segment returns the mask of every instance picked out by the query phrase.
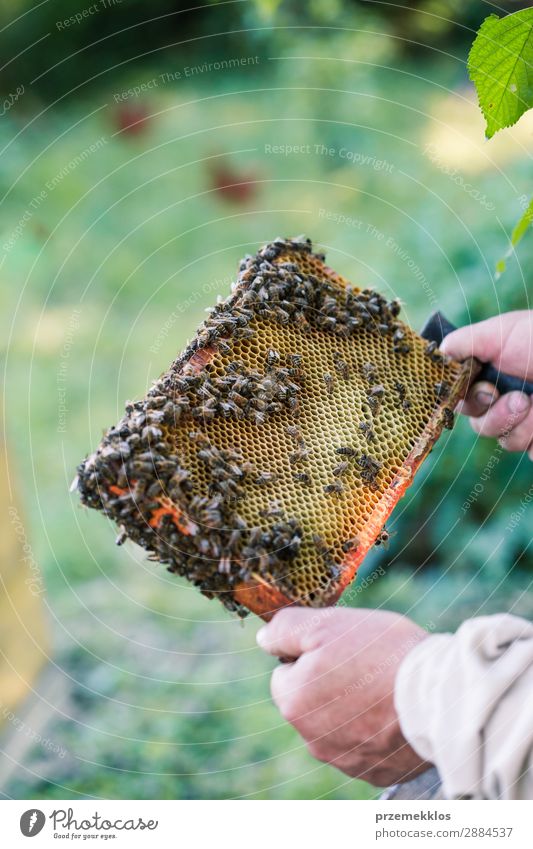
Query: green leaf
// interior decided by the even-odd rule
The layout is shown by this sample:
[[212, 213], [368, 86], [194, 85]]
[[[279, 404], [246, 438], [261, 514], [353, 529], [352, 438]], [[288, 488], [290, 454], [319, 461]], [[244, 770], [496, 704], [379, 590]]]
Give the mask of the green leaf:
[[498, 130], [515, 124], [524, 112], [533, 106], [533, 9], [529, 8], [509, 15], [503, 18], [492, 15], [485, 19], [479, 30], [468, 57], [468, 71], [477, 91], [480, 106], [487, 123], [486, 130], [486, 138], [491, 138]]
[[497, 262], [495, 279], [498, 279], [506, 269], [506, 261], [509, 259], [518, 243], [519, 243], [533, 222], [533, 199], [531, 199], [525, 211], [515, 226], [512, 232], [509, 249], [504, 256]]

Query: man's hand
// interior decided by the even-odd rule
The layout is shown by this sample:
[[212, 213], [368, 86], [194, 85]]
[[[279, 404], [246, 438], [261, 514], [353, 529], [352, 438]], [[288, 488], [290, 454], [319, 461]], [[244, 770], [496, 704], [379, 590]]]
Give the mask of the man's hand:
[[323, 610], [288, 608], [278, 612], [271, 622], [257, 633], [259, 646], [275, 656], [297, 658], [294, 662], [278, 666], [273, 672], [271, 684], [272, 696], [282, 715], [303, 737], [311, 754], [318, 759], [330, 763], [350, 776], [362, 778], [378, 786], [408, 780], [429, 767], [411, 748], [402, 735], [393, 700], [396, 673], [402, 659], [428, 633], [408, 619], [392, 612], [361, 609], [328, 608]]
[[[455, 359], [463, 360], [472, 355], [485, 363], [491, 363], [503, 372], [528, 380], [533, 379], [533, 311], [517, 311], [504, 314], [454, 331], [445, 338], [440, 349]], [[500, 397], [495, 387], [490, 383], [480, 382], [472, 385], [466, 400], [459, 406], [459, 411], [469, 416], [472, 428], [483, 436], [498, 437], [501, 446], [510, 451], [526, 451], [533, 460], [533, 406], [528, 395], [515, 390]]]

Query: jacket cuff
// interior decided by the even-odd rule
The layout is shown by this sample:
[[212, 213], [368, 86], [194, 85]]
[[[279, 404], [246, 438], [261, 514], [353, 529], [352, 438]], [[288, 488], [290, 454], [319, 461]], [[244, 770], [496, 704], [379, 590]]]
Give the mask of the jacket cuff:
[[445, 633], [431, 635], [423, 640], [411, 650], [401, 662], [396, 678], [394, 700], [402, 732], [405, 738], [420, 757], [431, 763], [435, 763], [435, 753], [431, 738], [431, 728], [432, 712], [439, 707], [429, 704], [429, 695], [438, 689], [439, 663], [438, 659], [447, 649], [454, 635]]
[[406, 739], [418, 755], [438, 768], [446, 798], [531, 798], [533, 773], [528, 771], [533, 752], [533, 729], [529, 707], [533, 685], [533, 624], [509, 613], [469, 619], [453, 634], [437, 634], [427, 637], [406, 655], [399, 667], [395, 688], [395, 704], [401, 729]]

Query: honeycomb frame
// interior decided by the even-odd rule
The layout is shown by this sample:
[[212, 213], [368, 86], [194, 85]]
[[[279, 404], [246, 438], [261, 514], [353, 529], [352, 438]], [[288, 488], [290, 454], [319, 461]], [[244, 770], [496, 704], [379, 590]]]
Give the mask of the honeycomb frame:
[[452, 426], [454, 405], [465, 395], [472, 376], [472, 361], [461, 364], [449, 360], [399, 319], [400, 304], [368, 289], [357, 289], [324, 264], [324, 256], [313, 252], [309, 239], [277, 239], [242, 261], [231, 297], [216, 305], [189, 345], [140, 401], [128, 403], [122, 421], [107, 431], [99, 447], [77, 469], [82, 503], [101, 510], [120, 525], [119, 545], [127, 536], [148, 550], [151, 557], [192, 581], [206, 596], [216, 597], [241, 616], [251, 610], [267, 620], [283, 606], [295, 604], [317, 607], [333, 604], [352, 580], [370, 547], [384, 537], [384, 524], [444, 428]]

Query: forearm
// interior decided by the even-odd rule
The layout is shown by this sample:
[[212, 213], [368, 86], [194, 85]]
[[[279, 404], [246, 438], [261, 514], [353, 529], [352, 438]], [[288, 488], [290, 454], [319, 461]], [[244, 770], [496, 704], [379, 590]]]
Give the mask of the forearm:
[[504, 614], [468, 620], [455, 634], [436, 634], [425, 640], [406, 656], [400, 667], [396, 681], [395, 702], [404, 736], [421, 757], [437, 766], [443, 781], [444, 795], [448, 798], [533, 798], [533, 625], [525, 620]]

